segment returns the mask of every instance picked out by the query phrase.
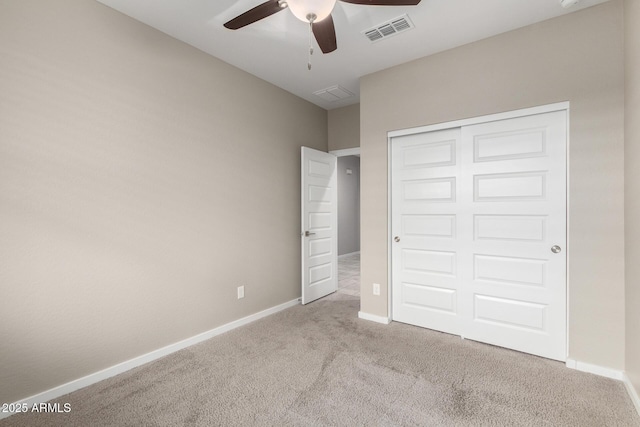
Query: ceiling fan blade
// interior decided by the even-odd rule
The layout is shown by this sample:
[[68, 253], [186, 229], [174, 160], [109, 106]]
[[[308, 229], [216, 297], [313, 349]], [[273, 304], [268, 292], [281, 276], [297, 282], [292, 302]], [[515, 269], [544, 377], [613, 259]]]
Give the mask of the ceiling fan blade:
[[363, 5], [386, 6], [413, 6], [419, 4], [421, 0], [340, 0], [340, 1], [353, 4]]
[[323, 53], [329, 53], [337, 49], [337, 43], [334, 23], [331, 14], [328, 17], [319, 22], [313, 23], [312, 28], [314, 35], [319, 46]]
[[244, 27], [278, 12], [284, 9], [284, 8], [280, 6], [278, 0], [270, 0], [255, 7], [240, 15], [225, 23], [224, 27], [234, 30]]

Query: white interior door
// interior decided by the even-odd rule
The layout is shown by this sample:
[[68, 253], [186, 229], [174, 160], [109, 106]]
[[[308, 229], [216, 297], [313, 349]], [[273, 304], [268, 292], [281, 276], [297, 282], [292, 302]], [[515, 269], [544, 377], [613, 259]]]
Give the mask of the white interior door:
[[560, 111], [466, 126], [455, 129], [395, 137], [392, 143], [392, 318], [396, 320], [459, 335], [464, 337], [558, 360], [566, 360], [566, 111]]
[[337, 159], [334, 155], [302, 146], [301, 153], [302, 175], [301, 173], [302, 189], [301, 199], [302, 225], [301, 239], [302, 257], [302, 303], [305, 304], [325, 296], [337, 290], [337, 179], [336, 171]]

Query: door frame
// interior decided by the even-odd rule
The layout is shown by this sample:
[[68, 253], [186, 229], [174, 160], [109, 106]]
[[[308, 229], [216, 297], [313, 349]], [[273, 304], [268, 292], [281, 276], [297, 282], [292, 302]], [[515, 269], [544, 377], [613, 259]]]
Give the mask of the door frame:
[[392, 175], [392, 144], [393, 138], [421, 133], [430, 132], [490, 122], [559, 111], [566, 111], [567, 122], [566, 149], [566, 271], [566, 329], [565, 333], [566, 339], [566, 352], [567, 364], [570, 359], [570, 328], [570, 259], [571, 244], [570, 235], [570, 191], [570, 101], [556, 103], [492, 114], [422, 126], [392, 131], [387, 132], [387, 158], [388, 162], [387, 197], [387, 260], [388, 264], [387, 291], [387, 297], [388, 305], [387, 310], [389, 322], [393, 320], [392, 301], [392, 277], [393, 273], [392, 252]]
[[360, 147], [356, 147], [356, 148], [333, 150], [329, 151], [330, 154], [334, 154], [337, 157], [354, 156], [360, 156]]
[[[300, 303], [305, 304], [304, 292], [305, 284], [305, 246], [307, 241], [305, 238], [305, 208], [306, 204], [305, 197], [305, 157], [305, 149], [312, 151], [319, 151], [326, 154], [333, 155], [335, 158], [355, 155], [360, 157], [360, 147], [347, 149], [335, 150], [324, 152], [307, 147], [302, 146], [301, 150], [301, 224], [301, 292]], [[335, 256], [334, 263], [336, 279], [335, 280], [336, 286], [334, 292], [338, 290], [339, 286], [338, 268], [337, 263], [338, 258], [337, 253], [338, 239], [339, 239], [337, 227], [338, 205], [338, 191], [337, 169], [334, 171], [335, 187], [336, 185], [335, 198], [336, 220], [334, 225], [335, 231]], [[315, 298], [306, 302], [309, 303], [320, 298]], [[337, 160], [336, 165], [337, 168]]]

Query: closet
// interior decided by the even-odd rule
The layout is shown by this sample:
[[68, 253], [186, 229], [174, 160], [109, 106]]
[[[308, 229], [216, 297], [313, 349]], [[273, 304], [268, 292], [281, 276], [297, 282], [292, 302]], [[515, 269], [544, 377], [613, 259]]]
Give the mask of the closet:
[[566, 328], [567, 282], [566, 278], [567, 134], [567, 109], [506, 118], [499, 117], [465, 121], [465, 125], [429, 131], [427, 127], [390, 133], [391, 201], [391, 308], [393, 320], [436, 330], [557, 360], [566, 360]]

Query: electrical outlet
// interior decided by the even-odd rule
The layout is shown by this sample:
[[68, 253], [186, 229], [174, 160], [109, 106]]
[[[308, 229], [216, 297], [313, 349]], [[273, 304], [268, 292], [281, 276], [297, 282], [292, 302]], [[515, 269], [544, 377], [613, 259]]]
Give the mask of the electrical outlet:
[[239, 286], [237, 289], [237, 298], [240, 299], [244, 298], [245, 295], [244, 290], [244, 286]]
[[380, 284], [378, 283], [373, 283], [373, 295], [379, 296], [380, 294]]

